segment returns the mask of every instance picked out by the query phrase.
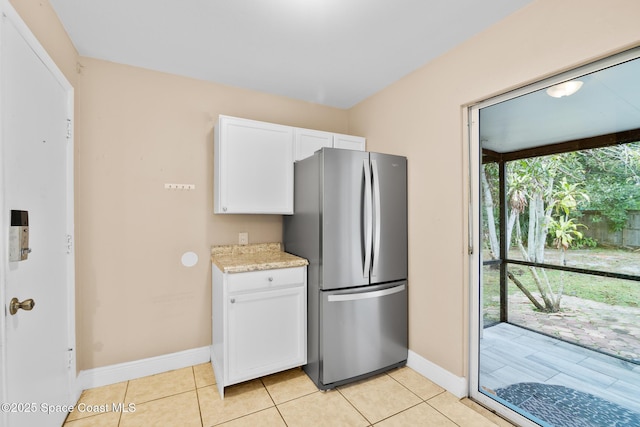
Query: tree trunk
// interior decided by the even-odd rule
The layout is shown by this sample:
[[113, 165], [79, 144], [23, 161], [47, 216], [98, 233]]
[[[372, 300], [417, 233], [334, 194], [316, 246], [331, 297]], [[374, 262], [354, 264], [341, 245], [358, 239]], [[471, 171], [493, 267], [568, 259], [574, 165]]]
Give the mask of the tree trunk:
[[543, 218], [543, 211], [542, 204], [543, 206], [542, 196], [537, 192], [532, 195], [529, 204], [529, 218], [527, 242], [527, 253], [530, 262], [540, 262], [538, 258], [539, 256], [539, 231]]
[[535, 307], [541, 311], [545, 311], [545, 309], [528, 290], [511, 272], [507, 272], [508, 277], [527, 297], [532, 303]]
[[[551, 311], [553, 305], [551, 300], [548, 295], [547, 291], [539, 276], [535, 267], [529, 267], [531, 274], [545, 304], [546, 308], [542, 307], [542, 305], [537, 302], [533, 304], [541, 310], [546, 311]], [[531, 262], [529, 255], [524, 247], [522, 243], [521, 231], [519, 221], [516, 221], [516, 242], [519, 249], [524, 260], [528, 262]], [[529, 293], [530, 297], [535, 299], [532, 294]], [[548, 285], [548, 279], [547, 282]]]
[[507, 243], [506, 247], [507, 253], [508, 254], [510, 249], [512, 232], [515, 225], [516, 219], [517, 221], [519, 217], [519, 213], [514, 209], [511, 209], [511, 210], [507, 224], [507, 228], [506, 232], [507, 236]]
[[[558, 312], [560, 309], [560, 305], [564, 290], [564, 271], [560, 271], [560, 282], [558, 287], [558, 291], [556, 295], [553, 308], [554, 308], [553, 312]], [[566, 265], [566, 253], [564, 248], [561, 248], [561, 265]]]
[[495, 219], [493, 211], [494, 205], [489, 184], [487, 179], [484, 165], [481, 165], [481, 177], [483, 192], [483, 198], [486, 212], [487, 226], [489, 234], [490, 248], [493, 259], [500, 259], [500, 247], [497, 236], [495, 224]]
[[544, 207], [544, 202], [542, 194], [538, 193], [535, 198], [536, 212], [536, 231], [534, 243], [535, 258], [535, 262], [542, 263], [544, 262], [544, 252], [548, 228], [547, 224], [548, 220]]
[[548, 299], [544, 300], [547, 307], [547, 311], [550, 312], [555, 312], [556, 310], [554, 309], [555, 303], [555, 295], [551, 286], [551, 283], [547, 275], [546, 270], [542, 269], [541, 271], [544, 278], [544, 282], [546, 285], [547, 289], [547, 293]]

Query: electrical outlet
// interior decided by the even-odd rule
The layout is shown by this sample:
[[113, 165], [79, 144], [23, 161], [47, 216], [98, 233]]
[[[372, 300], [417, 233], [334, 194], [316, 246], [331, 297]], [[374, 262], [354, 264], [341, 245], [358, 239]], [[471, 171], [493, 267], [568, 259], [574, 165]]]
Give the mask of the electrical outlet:
[[246, 232], [243, 232], [239, 233], [239, 244], [242, 245], [247, 245], [248, 243], [248, 233]]

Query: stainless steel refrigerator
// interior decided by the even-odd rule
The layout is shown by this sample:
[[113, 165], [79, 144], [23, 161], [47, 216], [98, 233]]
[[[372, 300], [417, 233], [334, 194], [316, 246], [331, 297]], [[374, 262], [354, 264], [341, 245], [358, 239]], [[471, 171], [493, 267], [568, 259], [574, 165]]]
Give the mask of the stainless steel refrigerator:
[[328, 389], [405, 364], [407, 359], [408, 324], [407, 311], [407, 163], [406, 157], [342, 149], [323, 148], [310, 157], [295, 163], [294, 214], [283, 218], [283, 241], [286, 251], [308, 259], [308, 362], [304, 369], [319, 389]]

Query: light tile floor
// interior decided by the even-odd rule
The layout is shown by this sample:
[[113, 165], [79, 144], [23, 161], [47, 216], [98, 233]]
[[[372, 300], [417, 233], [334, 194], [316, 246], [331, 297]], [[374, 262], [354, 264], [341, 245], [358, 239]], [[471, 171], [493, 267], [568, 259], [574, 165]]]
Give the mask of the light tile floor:
[[70, 414], [64, 426], [71, 427], [191, 426], [205, 427], [216, 426], [302, 426], [306, 427], [321, 426], [471, 426], [476, 427], [513, 425], [467, 399], [459, 399], [406, 366], [372, 378], [324, 392], [319, 391], [302, 370], [298, 368], [225, 388], [225, 400], [221, 399], [215, 386], [215, 378], [210, 364], [206, 363], [138, 379], [84, 391], [78, 401], [77, 410]]

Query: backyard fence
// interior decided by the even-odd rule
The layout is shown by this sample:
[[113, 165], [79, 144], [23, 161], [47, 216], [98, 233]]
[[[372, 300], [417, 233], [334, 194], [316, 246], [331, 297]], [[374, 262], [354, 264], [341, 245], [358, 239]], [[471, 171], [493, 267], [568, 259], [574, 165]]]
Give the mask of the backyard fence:
[[[589, 228], [580, 230], [584, 235], [597, 241], [599, 245], [609, 245], [619, 247], [623, 247], [640, 248], [640, 211], [628, 211], [628, 221], [622, 231], [612, 231], [610, 230], [608, 221], [597, 212], [593, 211], [583, 211], [583, 217], [578, 221]], [[594, 222], [599, 216], [600, 221]]]

